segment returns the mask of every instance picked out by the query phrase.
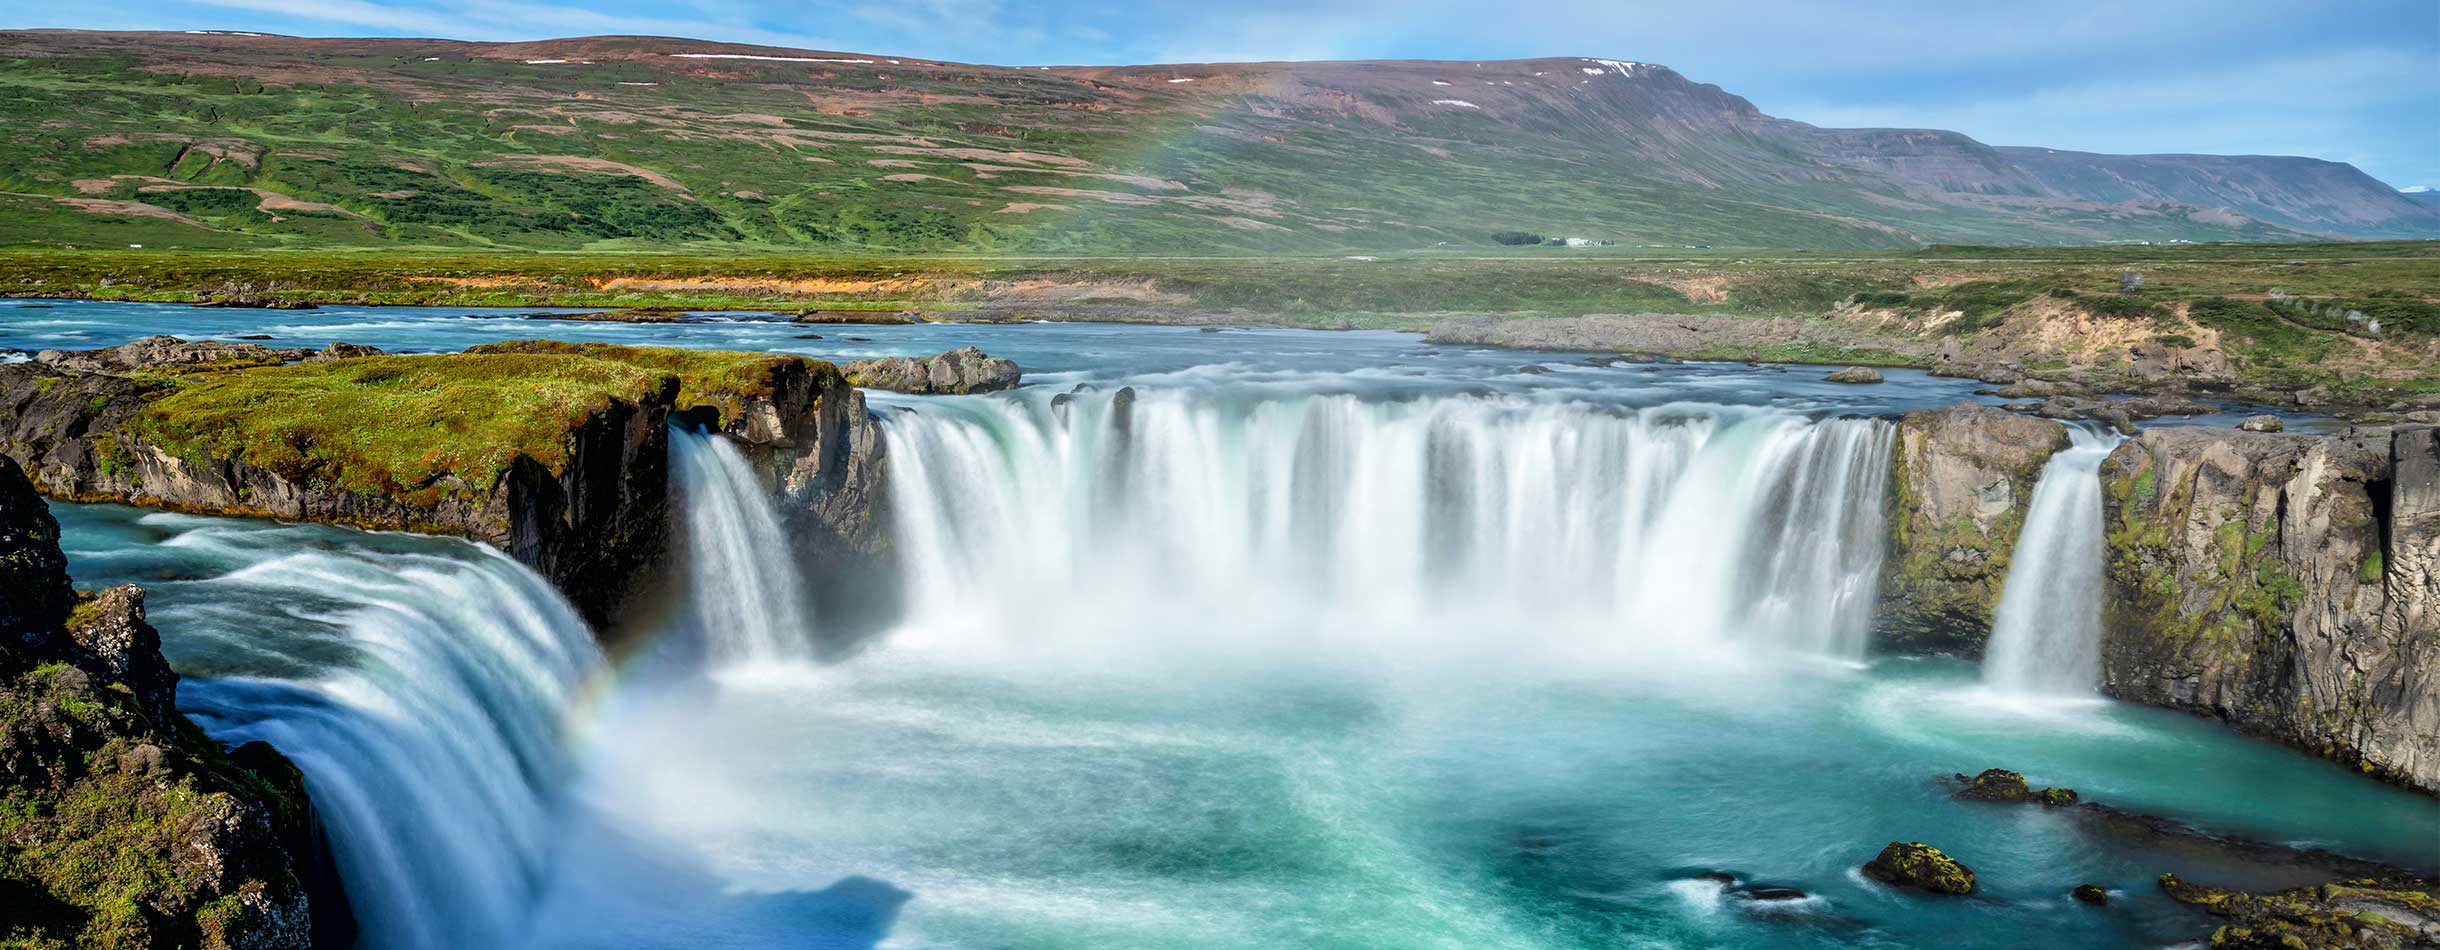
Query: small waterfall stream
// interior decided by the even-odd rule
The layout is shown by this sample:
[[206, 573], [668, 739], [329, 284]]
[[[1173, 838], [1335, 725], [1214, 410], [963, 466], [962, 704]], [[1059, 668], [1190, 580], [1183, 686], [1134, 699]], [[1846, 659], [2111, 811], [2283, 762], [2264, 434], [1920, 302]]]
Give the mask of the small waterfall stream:
[[2029, 693], [2072, 694], [2090, 692], [2099, 682], [2103, 534], [2099, 468], [2116, 441], [2071, 428], [2072, 446], [2053, 455], [2041, 472], [2003, 587], [1984, 664], [1984, 681], [2002, 690]]
[[808, 655], [812, 623], [807, 592], [770, 494], [751, 464], [726, 437], [672, 427], [670, 452], [682, 494], [694, 623], [710, 660], [715, 664], [800, 659]]

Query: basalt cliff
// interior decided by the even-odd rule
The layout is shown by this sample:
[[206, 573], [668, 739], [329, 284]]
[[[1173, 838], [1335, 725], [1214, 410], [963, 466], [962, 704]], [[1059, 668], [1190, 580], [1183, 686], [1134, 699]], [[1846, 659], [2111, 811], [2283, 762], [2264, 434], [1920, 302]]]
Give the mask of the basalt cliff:
[[[2150, 428], [2118, 446], [2101, 468], [2105, 544], [2103, 691], [2117, 698], [2195, 712], [2424, 791], [2440, 792], [2440, 440], [2432, 427], [2374, 428], [2341, 435], [2257, 433], [2224, 428], [2179, 426]], [[2064, 425], [1966, 403], [1904, 417], [1892, 459], [1892, 488], [1878, 647], [1895, 652], [1937, 651], [1979, 655], [2038, 473], [2051, 452], [2068, 444]]]
[[674, 421], [729, 433], [760, 461], [804, 542], [825, 555], [868, 550], [877, 543], [881, 440], [859, 394], [831, 364], [796, 357], [536, 342], [497, 343], [460, 354], [393, 356], [337, 347], [320, 353], [154, 338], [103, 351], [42, 354], [36, 361], [0, 366], [0, 453], [20, 460], [37, 486], [52, 498], [458, 535], [493, 545], [547, 576], [601, 627], [670, 551], [674, 492], [668, 470], [668, 427]]

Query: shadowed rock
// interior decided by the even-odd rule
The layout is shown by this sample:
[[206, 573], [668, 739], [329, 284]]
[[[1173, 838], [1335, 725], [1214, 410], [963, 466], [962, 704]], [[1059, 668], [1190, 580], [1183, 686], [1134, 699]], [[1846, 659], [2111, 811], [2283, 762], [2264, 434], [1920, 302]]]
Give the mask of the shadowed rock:
[[1860, 868], [1867, 876], [1892, 886], [1918, 888], [1935, 894], [1964, 895], [1974, 893], [1976, 884], [1973, 872], [1938, 849], [1920, 842], [1891, 842], [1872, 860]]

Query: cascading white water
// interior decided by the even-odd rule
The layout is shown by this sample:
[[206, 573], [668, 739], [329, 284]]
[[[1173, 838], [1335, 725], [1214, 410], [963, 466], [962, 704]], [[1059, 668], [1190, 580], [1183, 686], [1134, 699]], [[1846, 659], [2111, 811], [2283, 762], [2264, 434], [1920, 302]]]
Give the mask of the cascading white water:
[[690, 569], [690, 595], [698, 634], [712, 662], [724, 664], [803, 658], [808, 652], [812, 625], [806, 588], [775, 511], [771, 492], [737, 448], [725, 437], [672, 427], [671, 454], [681, 487]]
[[[198, 584], [227, 598], [288, 606], [280, 609], [331, 633], [326, 646], [305, 652], [346, 656], [317, 676], [299, 679], [189, 679], [181, 687], [180, 706], [223, 742], [268, 741], [298, 765], [329, 839], [367, 948], [413, 949], [500, 946], [517, 932], [545, 879], [557, 835], [558, 801], [564, 770], [561, 716], [603, 664], [588, 627], [544, 579], [494, 551], [466, 546], [461, 556], [355, 550], [258, 537], [248, 559], [290, 550]], [[226, 543], [207, 528], [181, 535], [180, 543]]]
[[1406, 631], [1449, 628], [1460, 613], [1498, 630], [1596, 630], [1630, 643], [1762, 641], [1841, 658], [1860, 655], [1881, 557], [1881, 510], [1891, 426], [1871, 419], [1810, 420], [1793, 414], [1712, 406], [1673, 406], [1619, 413], [1568, 403], [1495, 398], [1371, 401], [1336, 395], [1242, 402], [1185, 392], [1152, 392], [1121, 413], [1109, 394], [1082, 394], [1063, 407], [1035, 398], [943, 401], [887, 417], [897, 536], [909, 577], [912, 629], [1158, 630], [1183, 618], [1226, 616], [1234, 629], [1306, 625]]
[[2042, 470], [2006, 576], [1984, 665], [1984, 681], [2007, 691], [2033, 693], [2086, 693], [2097, 687], [2099, 676], [2101, 574], [2104, 555], [2099, 467], [2115, 443], [2080, 430], [2071, 430], [2072, 447], [2055, 453]]

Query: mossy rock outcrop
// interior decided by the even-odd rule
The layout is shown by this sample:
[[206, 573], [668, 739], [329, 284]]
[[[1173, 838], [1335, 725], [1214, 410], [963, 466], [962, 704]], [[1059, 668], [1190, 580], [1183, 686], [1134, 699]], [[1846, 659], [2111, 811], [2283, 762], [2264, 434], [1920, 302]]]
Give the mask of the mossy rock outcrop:
[[1875, 636], [1876, 647], [1891, 652], [1949, 652], [1977, 658], [1988, 639], [2003, 580], [2041, 470], [2052, 455], [2070, 444], [2067, 427], [2057, 422], [2027, 417], [1974, 402], [1908, 413], [1899, 421], [1892, 451], [1887, 508], [1887, 542]]
[[2102, 466], [2107, 557], [2103, 653], [2104, 691], [2119, 698], [2197, 712], [2427, 791], [2440, 791], [2440, 452], [2428, 427], [2344, 437], [2177, 427], [2152, 429], [2119, 447]]
[[69, 588], [49, 511], [13, 460], [0, 455], [0, 616], [10, 629], [0, 644], [0, 946], [282, 950], [345, 942], [350, 925], [335, 873], [312, 834], [313, 820], [300, 775], [278, 752], [255, 743], [236, 756], [222, 749], [174, 708], [175, 679], [144, 616], [141, 590], [128, 586], [60, 603]]
[[2187, 881], [2172, 873], [2160, 876], [2159, 885], [2169, 898], [2227, 921], [2207, 936], [2208, 945], [2216, 950], [2392, 950], [2440, 946], [2440, 899], [2427, 881], [2350, 880], [2263, 894], [2237, 892]]
[[1954, 775], [1953, 779], [1960, 787], [1952, 797], [1967, 800], [2012, 803], [2037, 803], [2055, 806], [2073, 805], [2079, 801], [2079, 794], [2072, 789], [2057, 787], [2032, 789], [2020, 773], [1995, 768], [1986, 770], [1974, 776]]
[[1915, 888], [1942, 895], [1965, 895], [1973, 893], [1976, 887], [1975, 877], [1972, 871], [1937, 848], [1920, 842], [1893, 842], [1860, 868], [1869, 877], [1893, 886]]
[[799, 518], [791, 534], [876, 547], [881, 438], [858, 393], [831, 364], [785, 355], [530, 341], [481, 346], [467, 353], [403, 356], [244, 349], [157, 338], [119, 347], [0, 367], [0, 452], [21, 460], [39, 488], [54, 498], [458, 535], [490, 543], [545, 575], [599, 627], [668, 549], [672, 511], [667, 432], [673, 420], [726, 432], [751, 449]]

